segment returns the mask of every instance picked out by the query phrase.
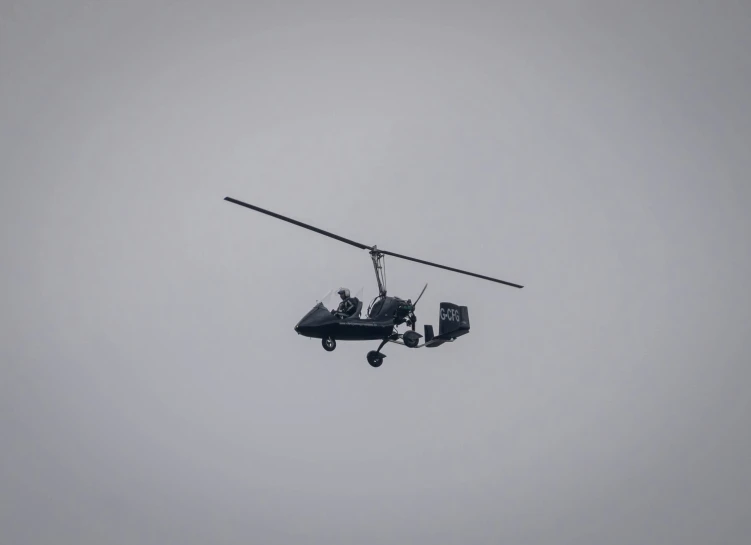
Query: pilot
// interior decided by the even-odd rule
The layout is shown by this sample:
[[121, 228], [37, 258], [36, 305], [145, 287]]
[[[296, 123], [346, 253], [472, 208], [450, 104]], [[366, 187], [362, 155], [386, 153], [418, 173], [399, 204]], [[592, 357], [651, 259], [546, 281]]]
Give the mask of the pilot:
[[332, 313], [342, 318], [352, 316], [357, 308], [358, 302], [356, 298], [350, 297], [350, 290], [346, 288], [341, 288], [337, 293], [339, 294], [342, 300], [338, 307], [334, 312], [332, 309]]

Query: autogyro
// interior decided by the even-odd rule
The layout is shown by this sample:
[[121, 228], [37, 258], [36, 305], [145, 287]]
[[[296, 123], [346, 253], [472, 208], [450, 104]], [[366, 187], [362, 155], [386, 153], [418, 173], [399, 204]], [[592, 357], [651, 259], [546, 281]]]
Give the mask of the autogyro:
[[[295, 325], [294, 329], [299, 335], [321, 339], [323, 348], [329, 352], [335, 350], [337, 341], [381, 341], [377, 349], [367, 353], [367, 362], [374, 367], [379, 367], [386, 356], [380, 350], [389, 342], [402, 345], [409, 348], [436, 347], [468, 333], [470, 329], [468, 307], [441, 301], [439, 315], [439, 333], [435, 334], [432, 325], [424, 325], [424, 341], [421, 345], [422, 335], [415, 330], [417, 319], [415, 312], [417, 304], [427, 288], [427, 283], [415, 301], [387, 295], [385, 269], [385, 255], [391, 256], [518, 288], [524, 286], [513, 283], [399, 254], [350, 240], [335, 234], [230, 197], [224, 197], [227, 201], [310, 230], [369, 252], [374, 267], [379, 293], [369, 305], [365, 317], [361, 317], [363, 303], [356, 297], [351, 297], [346, 287], [338, 291], [342, 301], [338, 308], [330, 310], [320, 301]], [[401, 334], [397, 328], [403, 324], [407, 329]]]

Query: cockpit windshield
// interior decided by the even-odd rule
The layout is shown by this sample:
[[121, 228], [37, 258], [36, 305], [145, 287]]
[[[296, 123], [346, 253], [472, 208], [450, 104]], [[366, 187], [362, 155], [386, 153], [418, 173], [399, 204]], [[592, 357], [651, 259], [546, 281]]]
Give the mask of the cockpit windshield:
[[331, 289], [322, 297], [316, 300], [316, 304], [321, 303], [326, 309], [331, 310], [335, 309], [338, 305], [339, 298], [336, 292], [336, 289]]

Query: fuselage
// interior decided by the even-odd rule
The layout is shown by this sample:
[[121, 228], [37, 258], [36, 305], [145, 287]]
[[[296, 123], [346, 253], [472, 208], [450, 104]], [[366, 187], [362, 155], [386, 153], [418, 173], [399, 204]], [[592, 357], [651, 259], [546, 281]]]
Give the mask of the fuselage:
[[395, 325], [402, 322], [400, 318], [406, 301], [393, 297], [383, 297], [374, 303], [367, 318], [354, 317], [342, 318], [336, 316], [321, 303], [313, 307], [298, 323], [294, 328], [297, 333], [304, 336], [314, 338], [330, 338], [338, 340], [373, 340], [384, 339], [393, 333]]
[[354, 317], [341, 319], [337, 317], [328, 310], [323, 304], [320, 303], [305, 315], [295, 327], [297, 333], [304, 336], [314, 338], [331, 338], [339, 340], [376, 340], [385, 338], [393, 332], [393, 320], [384, 320], [365, 319]]

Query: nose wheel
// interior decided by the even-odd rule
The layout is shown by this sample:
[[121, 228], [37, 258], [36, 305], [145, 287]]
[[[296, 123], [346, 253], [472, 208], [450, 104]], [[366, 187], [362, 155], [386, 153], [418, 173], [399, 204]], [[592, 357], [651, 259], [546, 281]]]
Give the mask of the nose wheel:
[[323, 339], [322, 340], [322, 345], [325, 350], [329, 352], [333, 351], [336, 347], [336, 342], [332, 337], [328, 337]]
[[369, 364], [373, 367], [379, 367], [383, 363], [384, 355], [377, 351], [370, 351], [367, 355], [367, 360]]

